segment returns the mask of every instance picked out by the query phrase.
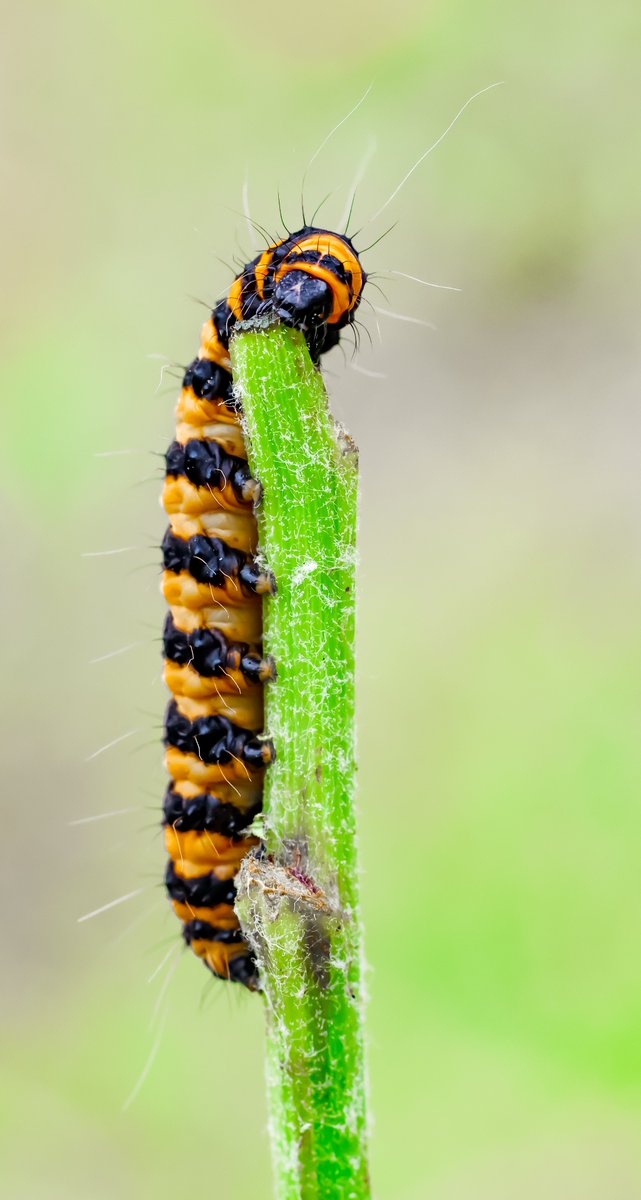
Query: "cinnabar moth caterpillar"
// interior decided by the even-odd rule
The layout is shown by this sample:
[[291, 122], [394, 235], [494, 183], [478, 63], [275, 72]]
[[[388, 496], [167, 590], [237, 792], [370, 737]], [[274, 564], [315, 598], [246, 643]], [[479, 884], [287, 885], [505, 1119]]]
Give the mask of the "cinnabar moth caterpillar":
[[338, 343], [340, 331], [353, 321], [367, 276], [348, 237], [310, 226], [267, 248], [242, 270], [202, 328], [199, 354], [186, 371], [177, 410], [176, 438], [167, 451], [163, 503], [170, 520], [164, 540], [162, 589], [170, 610], [164, 627], [164, 679], [172, 694], [165, 718], [166, 766], [171, 779], [164, 801], [163, 820], [169, 861], [165, 878], [167, 892], [182, 923], [184, 939], [215, 975], [258, 989], [256, 963], [243, 937], [234, 909], [234, 880], [244, 855], [260, 842], [245, 832], [261, 808], [264, 773], [274, 758], [274, 746], [263, 734], [263, 685], [275, 678], [275, 665], [262, 654], [262, 597], [275, 591], [275, 580], [256, 565], [257, 529], [254, 511], [261, 489], [249, 471], [240, 413], [233, 397], [228, 345], [236, 323], [269, 313], [304, 333], [314, 361]]

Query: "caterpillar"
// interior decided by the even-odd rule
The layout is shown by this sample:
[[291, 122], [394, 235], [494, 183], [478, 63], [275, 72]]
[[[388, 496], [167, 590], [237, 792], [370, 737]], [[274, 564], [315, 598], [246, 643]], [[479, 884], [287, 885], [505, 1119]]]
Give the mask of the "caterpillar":
[[272, 244], [244, 267], [202, 328], [199, 353], [186, 370], [176, 412], [176, 435], [166, 454], [166, 473], [162, 501], [170, 522], [163, 540], [162, 591], [169, 607], [163, 634], [164, 680], [172, 695], [165, 715], [165, 761], [170, 780], [162, 807], [168, 861], [165, 878], [166, 891], [183, 926], [183, 939], [214, 975], [259, 990], [256, 963], [245, 941], [234, 909], [235, 879], [243, 857], [261, 842], [246, 831], [261, 809], [264, 774], [275, 758], [275, 747], [263, 731], [263, 689], [276, 675], [276, 664], [262, 652], [262, 598], [276, 593], [276, 581], [254, 561], [258, 538], [255, 511], [262, 491], [249, 470], [240, 409], [234, 395], [228, 344], [238, 323], [269, 314], [303, 332], [314, 362], [339, 342], [340, 331], [353, 322], [367, 277], [349, 237], [309, 226]]

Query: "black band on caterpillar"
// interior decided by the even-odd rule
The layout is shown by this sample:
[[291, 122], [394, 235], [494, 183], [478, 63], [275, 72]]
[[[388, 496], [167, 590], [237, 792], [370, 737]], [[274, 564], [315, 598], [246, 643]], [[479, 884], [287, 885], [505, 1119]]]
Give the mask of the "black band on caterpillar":
[[244, 810], [209, 793], [201, 793], [194, 797], [185, 798], [168, 785], [163, 805], [163, 823], [180, 832], [189, 831], [206, 831], [232, 837], [239, 835], [248, 827], [261, 810], [261, 803], [259, 802]]
[[250, 951], [246, 953], [235, 957], [229, 962], [227, 978], [231, 981], [239, 983], [251, 990], [255, 991], [259, 989], [259, 982], [256, 961]]
[[162, 544], [164, 570], [176, 573], [186, 571], [198, 582], [224, 588], [226, 580], [237, 579], [256, 594], [274, 593], [275, 587], [273, 576], [260, 570], [251, 556], [230, 547], [222, 539], [196, 535], [187, 539], [180, 538], [167, 529]]
[[237, 759], [256, 769], [271, 764], [275, 757], [273, 743], [268, 739], [260, 739], [224, 717], [216, 715], [199, 717], [191, 721], [179, 711], [177, 704], [173, 699], [167, 707], [165, 719], [165, 744], [176, 748], [184, 753], [196, 755], [202, 763], [223, 765]]
[[229, 454], [214, 440], [198, 438], [189, 440], [184, 444], [174, 441], [165, 454], [167, 476], [184, 476], [196, 487], [220, 489], [230, 483], [238, 499], [248, 503], [257, 501], [259, 494], [257, 482], [252, 478], [246, 460]]
[[197, 940], [216, 942], [227, 944], [235, 944], [243, 942], [243, 935], [241, 929], [220, 929], [203, 920], [197, 919], [184, 924], [183, 937], [188, 945]]
[[205, 358], [196, 358], [187, 367], [183, 380], [183, 388], [191, 388], [198, 398], [207, 400], [222, 399], [231, 410], [236, 410], [237, 406], [233, 396], [232, 386], [232, 377], [230, 373], [215, 363]]
[[167, 659], [180, 665], [189, 665], [202, 677], [206, 678], [224, 675], [231, 670], [240, 670], [248, 681], [263, 683], [274, 680], [276, 676], [275, 662], [271, 656], [264, 658], [250, 650], [248, 644], [230, 641], [220, 630], [209, 628], [199, 628], [190, 634], [176, 628], [172, 617], [169, 613], [166, 618], [163, 633], [164, 654]]
[[233, 881], [219, 879], [212, 873], [185, 879], [176, 874], [174, 863], [170, 860], [167, 865], [165, 876], [165, 886], [170, 897], [177, 902], [186, 904], [193, 908], [206, 907], [212, 907], [222, 904], [233, 905], [236, 895], [236, 889]]

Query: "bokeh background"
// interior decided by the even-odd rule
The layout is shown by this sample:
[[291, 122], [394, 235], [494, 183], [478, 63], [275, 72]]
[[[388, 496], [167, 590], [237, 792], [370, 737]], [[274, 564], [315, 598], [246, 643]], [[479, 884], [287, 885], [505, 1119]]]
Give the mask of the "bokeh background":
[[[276, 230], [279, 189], [289, 226], [299, 223], [301, 178], [316, 147], [373, 82], [371, 95], [314, 161], [305, 186], [310, 209], [331, 191], [321, 217], [336, 222], [364, 157], [370, 158], [355, 204], [361, 247], [398, 224], [365, 258], [370, 271], [399, 271], [463, 289], [438, 292], [393, 274], [377, 279], [371, 304], [437, 327], [398, 320], [365, 306], [358, 371], [337, 352], [327, 366], [333, 406], [360, 444], [363, 482], [360, 593], [360, 816], [368, 961], [373, 1176], [378, 1200], [641, 1198], [641, 978], [639, 884], [641, 514], [638, 319], [641, 276], [639, 74], [641, 14], [637, 4], [368, 0], [326, 4], [39, 0], [2, 6], [2, 338], [3, 730], [2, 1169], [5, 1194], [23, 1200], [224, 1194], [237, 1200], [270, 1194], [260, 1003], [207, 979], [189, 955], [165, 958], [179, 932], [158, 885], [164, 860], [157, 819], [162, 792], [158, 569], [160, 457], [170, 438], [177, 383], [161, 366], [192, 358], [204, 312], [231, 277], [225, 262], [254, 252], [241, 207], [245, 180], [253, 217]], [[369, 219], [471, 93], [499, 79], [504, 85], [478, 98], [379, 220]], [[139, 887], [141, 894], [84, 924], [77, 917]], [[155, 1047], [156, 1057], [131, 1104], [122, 1110]], [[108, 820], [71, 824], [115, 809], [134, 810]], [[126, 740], [85, 762], [99, 747], [133, 730]]]

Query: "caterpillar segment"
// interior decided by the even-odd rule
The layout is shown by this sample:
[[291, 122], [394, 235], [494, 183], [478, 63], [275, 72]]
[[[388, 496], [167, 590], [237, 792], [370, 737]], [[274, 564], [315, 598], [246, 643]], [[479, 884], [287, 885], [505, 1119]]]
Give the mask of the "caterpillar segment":
[[165, 717], [165, 763], [170, 780], [164, 800], [163, 820], [169, 860], [165, 880], [168, 895], [183, 926], [183, 939], [216, 976], [240, 983], [254, 991], [259, 988], [256, 964], [243, 936], [234, 909], [236, 875], [244, 856], [261, 843], [246, 831], [262, 808], [263, 780], [274, 757], [273, 744], [263, 735], [263, 687], [275, 678], [275, 664], [262, 652], [262, 600], [275, 592], [275, 579], [256, 563], [257, 529], [254, 511], [262, 493], [249, 468], [241, 418], [232, 388], [229, 341], [237, 323], [270, 314], [304, 334], [313, 362], [338, 343], [341, 330], [353, 323], [367, 277], [349, 237], [307, 226], [270, 245], [244, 268], [202, 328], [199, 354], [187, 369], [177, 407], [175, 437], [166, 454], [166, 473], [162, 501], [170, 522], [163, 541], [162, 590], [169, 608], [163, 633], [164, 678], [172, 697]]
[[164, 884], [182, 926], [184, 940], [215, 975], [257, 990], [259, 983], [254, 959], [244, 940], [234, 908], [235, 877], [245, 854], [260, 843], [246, 831], [261, 809], [263, 776], [274, 755], [271, 743], [263, 737], [263, 688], [275, 675], [274, 663], [262, 655], [262, 596], [274, 592], [273, 578], [255, 565], [257, 531], [253, 508], [261, 493], [249, 470], [240, 415], [233, 399], [227, 347], [212, 318], [203, 328], [199, 356], [187, 369], [177, 407], [175, 439], [167, 451], [163, 503], [170, 520], [162, 545], [163, 563], [162, 590], [169, 607], [163, 632], [164, 678], [172, 697], [165, 716], [166, 765], [170, 779], [162, 811], [169, 860]]

